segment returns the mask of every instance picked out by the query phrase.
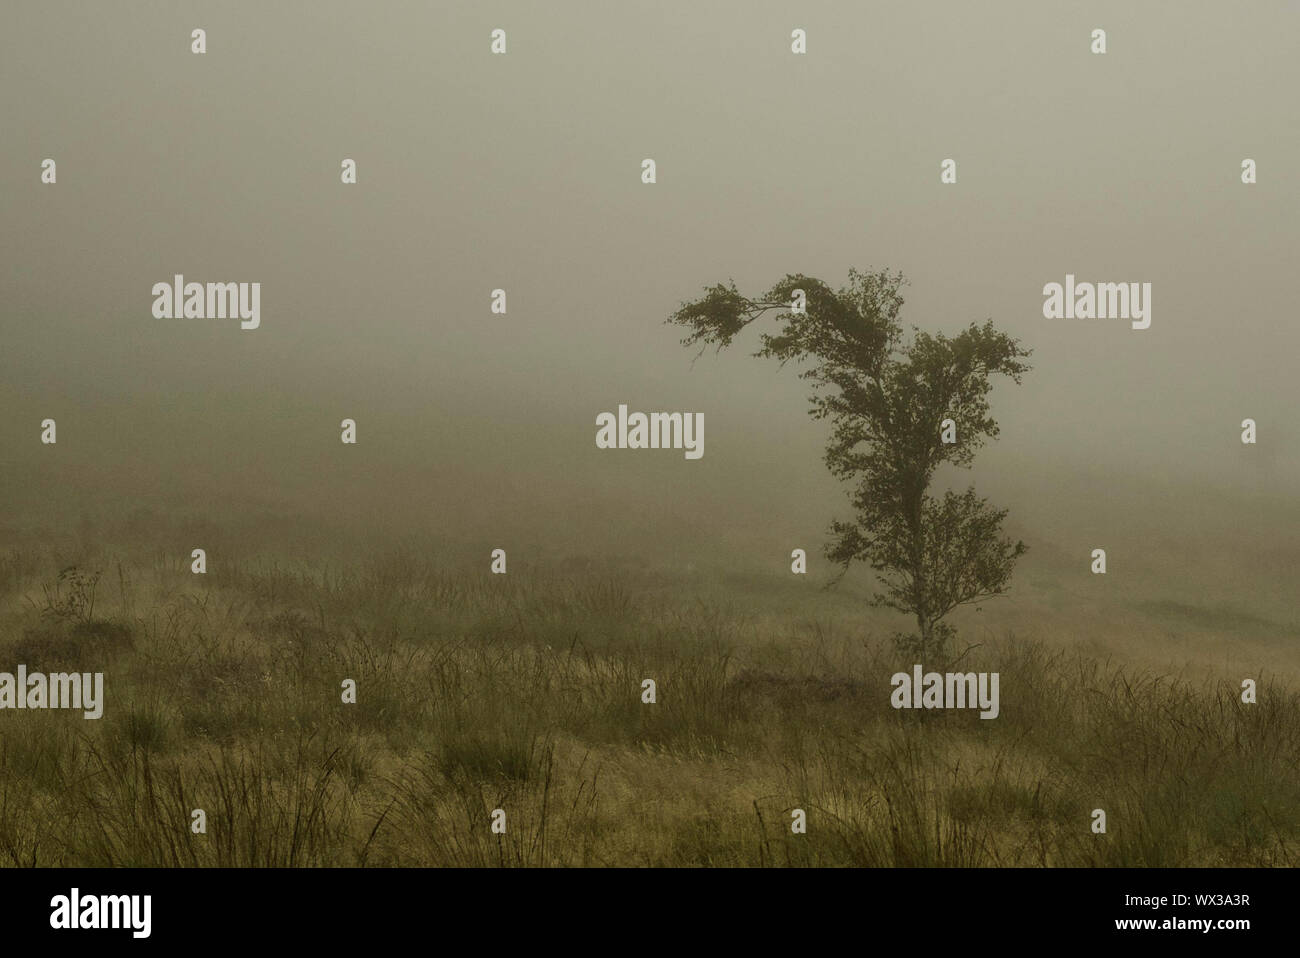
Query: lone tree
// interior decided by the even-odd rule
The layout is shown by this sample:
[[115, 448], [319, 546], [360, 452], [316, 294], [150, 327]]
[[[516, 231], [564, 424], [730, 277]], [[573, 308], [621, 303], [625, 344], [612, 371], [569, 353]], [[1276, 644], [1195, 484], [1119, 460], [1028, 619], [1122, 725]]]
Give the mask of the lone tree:
[[955, 607], [1005, 593], [1014, 564], [1027, 547], [1000, 535], [1006, 511], [994, 509], [971, 488], [934, 497], [927, 492], [937, 467], [944, 462], [968, 468], [985, 439], [999, 434], [986, 399], [993, 374], [1005, 374], [1019, 384], [1029, 351], [991, 324], [972, 324], [957, 336], [931, 335], [913, 327], [909, 342], [898, 319], [905, 280], [901, 273], [850, 271], [848, 285], [836, 291], [811, 276], [789, 275], [756, 301], [741, 295], [733, 282], [708, 288], [703, 298], [683, 304], [667, 321], [690, 330], [682, 345], [724, 348], [747, 326], [771, 310], [780, 311], [776, 335], [764, 333], [757, 356], [809, 365], [799, 376], [814, 382], [810, 414], [833, 425], [824, 460], [835, 477], [856, 483], [851, 497], [856, 519], [832, 522], [826, 556], [847, 570], [854, 561], [869, 562], [883, 588], [872, 602], [916, 617], [917, 633], [896, 635], [899, 648], [922, 654], [941, 654], [956, 630], [940, 620]]

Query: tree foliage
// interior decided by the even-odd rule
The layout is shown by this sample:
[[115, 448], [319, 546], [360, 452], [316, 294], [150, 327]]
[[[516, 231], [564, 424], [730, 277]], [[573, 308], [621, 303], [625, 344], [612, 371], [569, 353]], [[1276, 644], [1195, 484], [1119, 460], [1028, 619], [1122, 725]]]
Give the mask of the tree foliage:
[[[881, 584], [873, 602], [916, 617], [919, 634], [901, 639], [922, 654], [940, 652], [953, 630], [939, 621], [955, 607], [1005, 593], [1014, 564], [1026, 547], [1000, 534], [1006, 511], [993, 508], [972, 489], [935, 498], [928, 491], [937, 468], [944, 463], [968, 469], [978, 448], [999, 433], [987, 402], [994, 374], [1006, 375], [1019, 384], [1029, 351], [988, 322], [973, 324], [952, 338], [911, 328], [908, 336], [899, 320], [906, 281], [900, 273], [850, 271], [848, 284], [836, 291], [816, 278], [792, 273], [756, 300], [742, 295], [733, 282], [709, 287], [701, 298], [683, 304], [667, 321], [688, 330], [682, 345], [722, 348], [764, 314], [775, 313], [777, 331], [762, 333], [756, 355], [805, 366], [799, 376], [812, 382], [811, 416], [828, 420], [832, 431], [824, 459], [833, 476], [853, 484], [854, 519], [833, 522], [826, 556], [847, 570], [853, 562], [868, 562]], [[943, 443], [940, 423], [952, 419], [958, 442]], [[806, 306], [802, 312], [793, 308], [796, 289], [804, 291]]]

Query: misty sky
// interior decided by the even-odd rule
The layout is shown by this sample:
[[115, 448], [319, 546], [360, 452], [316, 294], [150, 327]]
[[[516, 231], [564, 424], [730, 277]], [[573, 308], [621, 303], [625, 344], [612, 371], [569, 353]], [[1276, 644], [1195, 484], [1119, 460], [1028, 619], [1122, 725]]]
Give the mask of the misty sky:
[[[246, 500], [346, 516], [381, 513], [505, 541], [518, 529], [590, 528], [608, 536], [686, 536], [705, 528], [724, 545], [760, 527], [778, 543], [802, 535], [813, 552], [828, 520], [847, 507], [820, 460], [826, 429], [806, 416], [805, 383], [752, 353], [757, 335], [695, 361], [663, 318], [706, 286], [730, 278], [755, 295], [791, 271], [841, 285], [850, 266], [901, 269], [911, 281], [903, 321], [947, 333], [988, 317], [1034, 350], [1024, 385], [998, 384], [991, 398], [1002, 436], [977, 457], [969, 480], [1011, 512], [1019, 534], [1076, 548], [1072, 536], [1130, 534], [1128, 517], [1165, 507], [1188, 525], [1275, 533], [1257, 497], [1287, 497], [1300, 479], [1300, 332], [1294, 301], [1300, 155], [1295, 58], [1300, 6], [1287, 3], [389, 3], [7, 3], [0, 15], [0, 491], [14, 504], [37, 498], [84, 510], [87, 487], [102, 490], [104, 508], [204, 506]], [[595, 416], [622, 403], [635, 410], [704, 412], [705, 456], [595, 449]], [[243, 332], [235, 321], [154, 319], [150, 287], [179, 273], [194, 281], [261, 282], [261, 328]], [[1152, 327], [1138, 332], [1122, 320], [1044, 320], [1042, 286], [1070, 273], [1082, 281], [1152, 283]], [[39, 422], [58, 419], [58, 448], [39, 445]], [[488, 312], [492, 288], [508, 290], [508, 316]], [[1239, 422], [1258, 421], [1259, 446], [1241, 445]], [[342, 446], [337, 424], [357, 420], [359, 444]], [[490, 55], [489, 32], [507, 30], [509, 53]], [[340, 184], [342, 158], [358, 161], [358, 185]], [[808, 55], [790, 54], [793, 28], [808, 30]], [[1092, 28], [1107, 30], [1108, 54], [1089, 53]], [[940, 185], [939, 163], [957, 160], [958, 184]], [[57, 160], [58, 185], [40, 184], [43, 158]], [[1258, 161], [1258, 184], [1239, 182], [1244, 157]], [[207, 54], [190, 53], [192, 28], [207, 29]], [[644, 157], [658, 162], [658, 184], [639, 182]]]

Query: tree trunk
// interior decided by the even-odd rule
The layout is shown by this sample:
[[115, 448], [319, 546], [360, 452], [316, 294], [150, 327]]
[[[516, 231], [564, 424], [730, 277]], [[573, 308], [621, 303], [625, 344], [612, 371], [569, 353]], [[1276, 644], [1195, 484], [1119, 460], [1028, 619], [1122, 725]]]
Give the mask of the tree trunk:
[[911, 537], [910, 550], [912, 567], [911, 571], [914, 609], [920, 635], [920, 645], [923, 658], [930, 650], [932, 627], [926, 600], [927, 596], [926, 570], [924, 566], [924, 542], [922, 521], [925, 483], [918, 481], [910, 491], [904, 504]]

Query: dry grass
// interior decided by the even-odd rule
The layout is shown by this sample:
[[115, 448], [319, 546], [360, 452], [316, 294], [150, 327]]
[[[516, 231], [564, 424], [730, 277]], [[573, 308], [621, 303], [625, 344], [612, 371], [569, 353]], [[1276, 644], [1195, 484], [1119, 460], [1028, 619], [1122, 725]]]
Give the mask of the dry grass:
[[[1134, 661], [1107, 660], [1090, 647], [988, 637], [960, 667], [1001, 673], [1001, 715], [987, 722], [972, 712], [894, 711], [889, 705], [889, 676], [904, 667], [884, 638], [864, 637], [851, 604], [814, 598], [785, 612], [762, 599], [779, 588], [760, 577], [709, 593], [661, 572], [603, 574], [589, 563], [532, 570], [513, 561], [508, 576], [450, 570], [408, 550], [349, 567], [231, 559], [229, 552], [199, 577], [183, 561], [94, 551], [74, 557], [81, 568], [102, 570], [92, 616], [42, 615], [42, 596], [70, 559], [28, 550], [0, 558], [0, 668], [103, 670], [107, 703], [102, 721], [67, 712], [0, 711], [0, 860], [10, 865], [334, 866], [339, 865], [716, 865], [728, 866], [1295, 865], [1300, 859], [1300, 697], [1286, 682], [1259, 675], [1258, 705], [1240, 703], [1238, 674], [1162, 674]], [[658, 682], [658, 704], [641, 704], [642, 679]], [[1090, 811], [1107, 810], [1108, 834], [1092, 834]], [[340, 682], [357, 680], [358, 704], [342, 704]], [[808, 812], [808, 834], [791, 834], [794, 808]], [[190, 833], [194, 808], [207, 812], [207, 835]], [[489, 827], [496, 808], [507, 812], [505, 835]], [[1187, 606], [1164, 610], [1186, 621]]]

